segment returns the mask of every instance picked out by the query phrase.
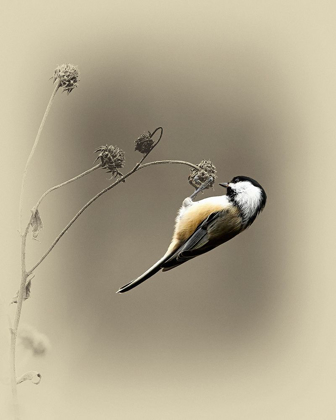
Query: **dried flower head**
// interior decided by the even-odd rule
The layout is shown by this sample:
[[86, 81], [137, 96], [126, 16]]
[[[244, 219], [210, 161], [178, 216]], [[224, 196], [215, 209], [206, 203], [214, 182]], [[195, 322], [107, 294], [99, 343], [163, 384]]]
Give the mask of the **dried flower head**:
[[105, 145], [107, 146], [101, 146], [94, 152], [98, 153], [99, 152], [98, 156], [96, 160], [101, 159], [102, 168], [108, 169], [107, 172], [112, 174], [112, 176], [116, 176], [120, 174], [119, 169], [124, 167], [125, 161], [125, 152], [116, 146], [109, 145], [111, 146]]
[[63, 91], [67, 91], [68, 95], [76, 86], [77, 88], [77, 83], [79, 80], [79, 72], [78, 67], [71, 64], [62, 64], [55, 69], [53, 77], [53, 81], [54, 83], [58, 80], [60, 81], [60, 85], [63, 89]]
[[19, 328], [18, 335], [19, 341], [24, 348], [31, 351], [36, 356], [40, 356], [45, 355], [50, 348], [50, 343], [48, 337], [44, 334], [38, 332], [36, 328], [28, 325], [24, 325]]
[[135, 151], [138, 151], [143, 154], [146, 154], [150, 152], [154, 144], [154, 140], [151, 138], [151, 134], [150, 132], [142, 134], [136, 141], [135, 139]]
[[191, 169], [191, 172], [188, 178], [189, 183], [195, 188], [199, 187], [211, 177], [213, 178], [212, 182], [206, 187], [208, 188], [212, 187], [217, 176], [217, 172], [216, 168], [212, 163], [210, 160], [203, 160], [197, 165], [199, 168], [199, 170], [195, 169]]

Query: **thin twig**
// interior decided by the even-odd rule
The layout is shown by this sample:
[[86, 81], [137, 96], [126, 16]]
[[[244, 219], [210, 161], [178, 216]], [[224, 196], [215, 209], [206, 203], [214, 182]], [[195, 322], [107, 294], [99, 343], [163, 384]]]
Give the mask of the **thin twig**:
[[160, 161], [155, 161], [140, 165], [138, 169], [141, 169], [146, 167], [149, 166], [160, 164], [180, 164], [189, 166], [197, 170], [201, 169], [198, 166], [191, 163], [185, 161], [175, 160], [162, 160]]
[[36, 137], [32, 148], [29, 156], [26, 163], [23, 174], [21, 188], [19, 206], [19, 229], [21, 234], [22, 215], [23, 195], [26, 177], [28, 168], [37, 146], [48, 115], [52, 105], [55, 96], [60, 86], [61, 82], [58, 78], [58, 80], [53, 91], [48, 104], [42, 120]]
[[188, 162], [176, 160], [164, 160], [162, 161], [157, 161], [151, 162], [138, 166], [138, 164], [130, 171], [125, 175], [121, 177], [116, 181], [112, 184], [101, 191], [95, 196], [86, 203], [77, 213], [65, 227], [55, 239], [49, 248], [36, 264], [29, 270], [26, 272], [29, 277], [33, 272], [43, 261], [49, 254], [62, 237], [83, 212], [95, 201], [101, 196], [105, 193], [113, 188], [134, 173], [139, 170], [153, 165], [162, 164], [183, 164], [196, 169], [200, 169], [195, 165]]
[[37, 210], [41, 203], [44, 198], [51, 192], [62, 187], [71, 183], [81, 178], [97, 169], [101, 167], [101, 162], [93, 167], [76, 176], [71, 179], [66, 181], [51, 188], [46, 191], [40, 198], [34, 207], [33, 210]]
[[19, 228], [21, 236], [21, 279], [17, 302], [16, 310], [14, 320], [13, 327], [10, 328], [11, 332], [10, 357], [10, 369], [12, 393], [13, 397], [14, 413], [15, 419], [18, 420], [20, 416], [19, 409], [17, 391], [16, 368], [16, 344], [18, 329], [25, 292], [26, 283], [28, 276], [26, 269], [26, 242], [28, 233], [31, 225], [30, 224], [31, 218], [26, 227], [23, 234], [21, 229], [22, 221], [22, 211], [24, 187], [28, 169], [38, 144], [48, 115], [50, 111], [54, 98], [61, 84], [60, 79], [56, 83], [50, 98], [39, 128], [33, 145], [29, 155], [23, 172], [20, 195], [19, 206]]

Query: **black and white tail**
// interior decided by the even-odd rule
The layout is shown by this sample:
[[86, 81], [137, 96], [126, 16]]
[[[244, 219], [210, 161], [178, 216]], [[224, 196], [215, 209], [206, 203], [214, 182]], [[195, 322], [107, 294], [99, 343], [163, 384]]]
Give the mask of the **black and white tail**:
[[164, 256], [156, 263], [144, 273], [136, 279], [128, 283], [120, 288], [116, 293], [124, 293], [136, 287], [151, 277], [155, 274], [162, 269], [162, 266], [167, 259], [172, 255], [170, 254], [171, 255], [166, 255]]

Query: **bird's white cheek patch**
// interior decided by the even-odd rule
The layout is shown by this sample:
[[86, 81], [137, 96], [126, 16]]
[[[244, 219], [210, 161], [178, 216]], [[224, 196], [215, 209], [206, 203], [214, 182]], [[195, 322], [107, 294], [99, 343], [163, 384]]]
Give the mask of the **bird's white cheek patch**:
[[247, 220], [254, 215], [257, 209], [260, 204], [261, 198], [261, 193], [260, 189], [250, 184], [249, 188], [237, 188], [237, 194], [235, 198], [238, 204], [242, 211], [244, 220]]

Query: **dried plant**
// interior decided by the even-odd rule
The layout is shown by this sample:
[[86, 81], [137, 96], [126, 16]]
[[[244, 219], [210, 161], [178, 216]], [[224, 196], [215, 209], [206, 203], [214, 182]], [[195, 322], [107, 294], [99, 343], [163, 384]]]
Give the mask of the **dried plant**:
[[[117, 146], [107, 145], [98, 147], [96, 151], [98, 164], [78, 175], [47, 190], [40, 198], [32, 209], [30, 219], [22, 231], [22, 208], [25, 180], [30, 163], [40, 139], [45, 122], [56, 94], [60, 87], [69, 94], [77, 86], [79, 79], [79, 72], [77, 67], [69, 64], [64, 64], [57, 67], [52, 78], [55, 85], [29, 156], [23, 172], [19, 210], [20, 220], [19, 220], [21, 236], [21, 279], [18, 292], [11, 302], [16, 305], [14, 320], [10, 321], [11, 341], [10, 361], [11, 367], [11, 384], [13, 397], [14, 415], [15, 420], [20, 419], [17, 391], [17, 385], [24, 381], [28, 380], [37, 385], [41, 379], [41, 373], [34, 371], [29, 371], [17, 377], [16, 370], [16, 345], [18, 340], [25, 347], [30, 349], [33, 355], [44, 354], [50, 346], [47, 337], [30, 327], [26, 327], [20, 330], [19, 326], [23, 302], [30, 297], [32, 281], [35, 276], [35, 271], [50, 253], [63, 236], [85, 210], [101, 196], [123, 182], [129, 177], [141, 169], [160, 164], [182, 164], [190, 167], [191, 171], [188, 180], [197, 189], [203, 182], [206, 188], [211, 187], [216, 176], [216, 169], [210, 161], [203, 161], [198, 165], [178, 160], [164, 160], [142, 163], [163, 137], [163, 127], [158, 127], [152, 133], [148, 132], [141, 135], [135, 141], [135, 150], [140, 152], [144, 156], [124, 176], [119, 170], [125, 167], [125, 153]], [[93, 172], [98, 168], [105, 169], [110, 173], [114, 181], [89, 200], [75, 215], [61, 231], [57, 236], [48, 249], [32, 267], [26, 267], [26, 253], [27, 241], [30, 232], [33, 239], [37, 238], [43, 226], [42, 219], [39, 210], [41, 204], [48, 194], [73, 182]], [[158, 132], [158, 139], [154, 139]]]

